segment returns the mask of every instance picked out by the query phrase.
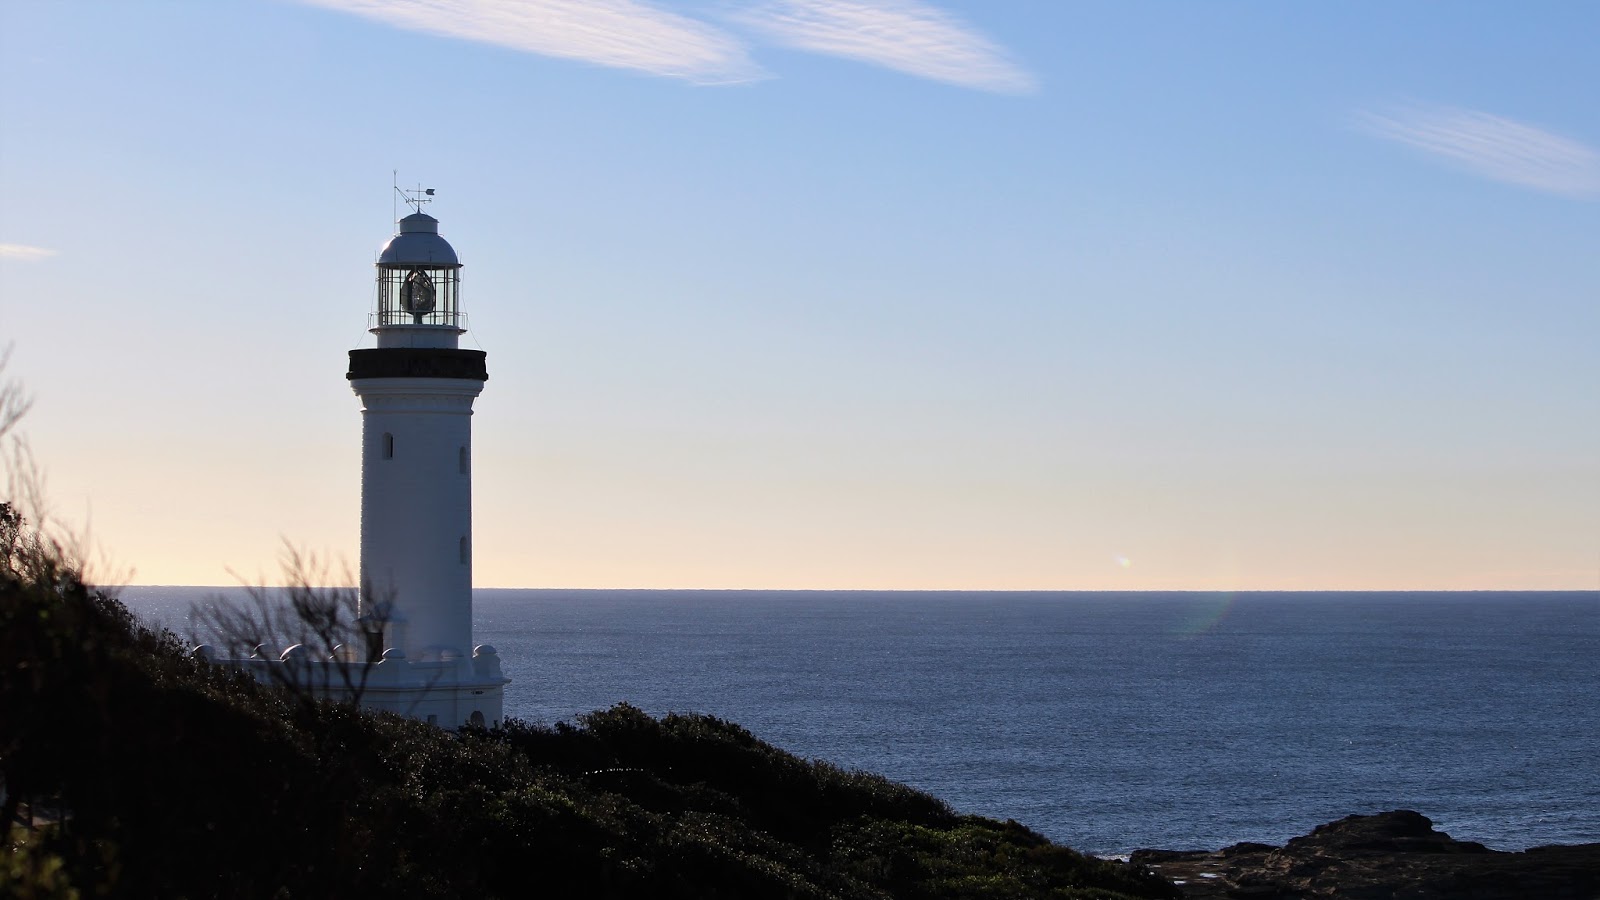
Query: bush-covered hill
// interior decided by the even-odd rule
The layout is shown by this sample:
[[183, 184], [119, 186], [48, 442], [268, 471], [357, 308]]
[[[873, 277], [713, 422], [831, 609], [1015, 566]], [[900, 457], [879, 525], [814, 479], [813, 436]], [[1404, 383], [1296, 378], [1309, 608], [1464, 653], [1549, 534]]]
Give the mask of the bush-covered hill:
[[937, 799], [878, 777], [797, 758], [760, 741], [739, 726], [709, 717], [673, 715], [657, 720], [626, 704], [550, 728], [511, 721], [504, 729], [453, 734], [413, 721], [295, 697], [191, 658], [172, 636], [143, 628], [118, 602], [80, 583], [1, 505], [10, 527], [0, 532], [0, 769], [8, 834], [0, 864], [0, 896], [325, 897], [367, 890], [394, 897], [903, 898], [1098, 898], [1179, 896], [1173, 886], [1126, 865], [1085, 857], [1014, 824], [955, 814]]

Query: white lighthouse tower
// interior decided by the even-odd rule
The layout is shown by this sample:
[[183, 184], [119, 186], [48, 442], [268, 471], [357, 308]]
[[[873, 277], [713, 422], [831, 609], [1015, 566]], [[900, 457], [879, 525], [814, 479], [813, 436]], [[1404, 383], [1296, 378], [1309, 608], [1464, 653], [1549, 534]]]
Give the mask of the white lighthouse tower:
[[438, 220], [420, 211], [420, 195], [380, 254], [377, 264], [376, 306], [369, 323], [377, 348], [350, 350], [347, 379], [363, 405], [360, 569], [362, 619], [373, 626], [372, 642], [382, 641], [381, 662], [371, 667], [361, 704], [453, 727], [468, 723], [497, 726], [502, 718], [504, 676], [494, 647], [472, 644], [472, 600], [471, 420], [473, 403], [487, 380], [486, 353], [457, 347], [467, 321], [460, 308], [458, 256], [438, 231]]

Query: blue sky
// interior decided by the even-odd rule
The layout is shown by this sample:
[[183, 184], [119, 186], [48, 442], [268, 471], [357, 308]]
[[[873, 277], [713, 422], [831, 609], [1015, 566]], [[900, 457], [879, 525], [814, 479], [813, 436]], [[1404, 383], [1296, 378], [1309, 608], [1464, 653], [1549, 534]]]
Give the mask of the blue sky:
[[374, 253], [392, 231], [391, 175], [438, 190], [431, 211], [464, 260], [463, 304], [492, 375], [476, 415], [476, 580], [483, 586], [1151, 589], [1600, 588], [1600, 256], [1599, 9], [1586, 4], [977, 3], [845, 0], [718, 2], [387, 0], [89, 3], [18, 2], [1, 11], [0, 340], [14, 345], [9, 371], [37, 400], [23, 430], [46, 473], [54, 514], [91, 535], [141, 583], [222, 583], [272, 570], [282, 540], [355, 562], [360, 407], [343, 380], [345, 350], [365, 345]]

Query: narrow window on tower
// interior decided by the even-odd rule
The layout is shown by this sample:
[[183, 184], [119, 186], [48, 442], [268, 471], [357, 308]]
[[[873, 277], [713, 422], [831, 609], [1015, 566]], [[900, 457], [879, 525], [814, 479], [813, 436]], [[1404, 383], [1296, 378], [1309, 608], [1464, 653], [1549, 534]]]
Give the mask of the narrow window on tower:
[[392, 459], [394, 455], [394, 439], [392, 433], [384, 433], [382, 437], [382, 459]]
[[464, 536], [459, 539], [459, 555], [461, 564], [468, 564], [470, 561], [469, 554], [468, 539]]
[[461, 446], [458, 451], [458, 466], [461, 474], [468, 474], [468, 452], [466, 446]]

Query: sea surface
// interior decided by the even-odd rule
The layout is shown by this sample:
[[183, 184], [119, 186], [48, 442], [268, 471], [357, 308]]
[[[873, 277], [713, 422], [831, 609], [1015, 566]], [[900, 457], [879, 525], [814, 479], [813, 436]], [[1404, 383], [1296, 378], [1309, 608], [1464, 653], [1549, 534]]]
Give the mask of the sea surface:
[[[1400, 808], [1418, 809], [1451, 835], [1504, 849], [1600, 839], [1600, 593], [1134, 593], [542, 590], [478, 590], [474, 594], [476, 640], [496, 645], [509, 677], [505, 715], [549, 723], [625, 701], [654, 714], [695, 711], [729, 719], [790, 752], [877, 773], [937, 795], [962, 812], [1015, 820], [1078, 850], [1110, 856], [1145, 847], [1214, 849], [1243, 840], [1277, 843], [1341, 816]], [[135, 587], [121, 591], [133, 610], [185, 634], [190, 605], [235, 589]]]

